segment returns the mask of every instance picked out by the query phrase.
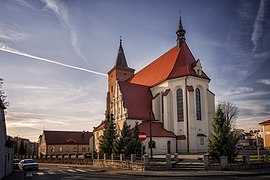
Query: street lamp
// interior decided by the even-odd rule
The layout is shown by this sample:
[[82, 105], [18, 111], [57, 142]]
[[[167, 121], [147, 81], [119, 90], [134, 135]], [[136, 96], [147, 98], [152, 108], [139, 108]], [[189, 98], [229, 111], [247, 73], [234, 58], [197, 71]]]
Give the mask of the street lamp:
[[258, 135], [258, 131], [256, 131], [256, 139], [257, 151], [258, 159], [259, 161], [260, 151], [259, 153], [259, 148]]
[[153, 158], [153, 152], [152, 145], [153, 147], [152, 136], [152, 125], [151, 112], [149, 112], [150, 125], [149, 123], [150, 127], [150, 146], [151, 144], [150, 149], [150, 157], [152, 161]]
[[152, 147], [153, 149], [152, 145], [153, 147], [152, 136], [152, 125], [151, 127], [152, 122], [151, 121], [153, 120], [150, 120], [150, 145], [151, 143], [150, 150], [150, 157], [152, 161], [153, 157], [153, 150]]

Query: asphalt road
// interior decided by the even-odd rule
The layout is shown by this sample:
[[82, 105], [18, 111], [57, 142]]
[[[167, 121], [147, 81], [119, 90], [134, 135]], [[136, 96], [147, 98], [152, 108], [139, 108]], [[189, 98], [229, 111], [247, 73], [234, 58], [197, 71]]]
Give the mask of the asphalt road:
[[[135, 180], [142, 179], [152, 179], [165, 180], [184, 179], [207, 180], [225, 180], [229, 179], [230, 180], [234, 179], [247, 180], [252, 180], [257, 179], [259, 180], [270, 179], [270, 175], [252, 176], [212, 176], [190, 177], [150, 177], [138, 176], [118, 175], [107, 169], [105, 171], [97, 168], [89, 167], [74, 167], [58, 165], [53, 165], [47, 166], [41, 164], [39, 171], [28, 171], [24, 172], [24, 177], [16, 178], [16, 176], [11, 177], [6, 180], [87, 180], [91, 179], [95, 180], [108, 179], [137, 179]], [[22, 173], [16, 173], [21, 176]]]

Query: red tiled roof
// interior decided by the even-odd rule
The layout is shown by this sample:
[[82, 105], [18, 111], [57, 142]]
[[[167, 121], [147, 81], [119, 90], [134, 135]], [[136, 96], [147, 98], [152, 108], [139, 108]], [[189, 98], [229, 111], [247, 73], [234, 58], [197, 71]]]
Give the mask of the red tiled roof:
[[[152, 137], [176, 137], [174, 133], [163, 128], [163, 124], [160, 122], [152, 122], [151, 125], [152, 133]], [[139, 124], [139, 128], [141, 132], [145, 132], [147, 137], [150, 137], [150, 122], [144, 121], [143, 123]]]
[[259, 123], [261, 125], [270, 124], [270, 120], [266, 120], [266, 121]]
[[97, 131], [102, 130], [105, 128], [105, 124], [103, 120], [100, 124], [100, 126], [99, 124], [96, 128], [95, 126], [93, 132]]
[[193, 86], [192, 85], [190, 86], [187, 85], [187, 89], [189, 92], [193, 92], [194, 90]]
[[[149, 88], [149, 87], [141, 85], [133, 84], [127, 82], [121, 81], [119, 81], [120, 90], [121, 90], [124, 107], [127, 108], [128, 112], [128, 119], [151, 120], [149, 119], [153, 120], [154, 119], [152, 109], [152, 94]], [[149, 113], [151, 113], [151, 117], [149, 117]]]
[[178, 135], [177, 138], [177, 140], [186, 140], [186, 136], [184, 135]]
[[166, 96], [169, 94], [170, 90], [171, 89], [166, 89], [164, 93], [161, 95]]
[[132, 77], [128, 81], [135, 84], [139, 84], [147, 86], [152, 87], [168, 79], [171, 79], [186, 76], [188, 75], [195, 76], [210, 80], [208, 76], [203, 72], [201, 76], [197, 75], [193, 69], [193, 64], [197, 62], [196, 61], [193, 56], [186, 43], [184, 42], [183, 42], [179, 50], [176, 45], [175, 47], [174, 47], [161, 56], [150, 64], [141, 70]]
[[154, 99], [159, 96], [160, 93], [158, 93], [152, 98]]
[[86, 145], [89, 144], [89, 138], [94, 135], [93, 134], [92, 132], [85, 131], [87, 132], [79, 131], [50, 131], [44, 130], [43, 135], [45, 135], [45, 140], [47, 145], [66, 144], [82, 144]]

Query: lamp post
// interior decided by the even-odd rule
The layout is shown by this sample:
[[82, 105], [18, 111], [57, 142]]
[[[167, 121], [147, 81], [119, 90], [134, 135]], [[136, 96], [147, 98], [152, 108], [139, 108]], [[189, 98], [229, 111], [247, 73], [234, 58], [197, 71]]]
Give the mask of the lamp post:
[[256, 139], [257, 151], [258, 161], [260, 158], [259, 159], [260, 156], [259, 148], [258, 135], [258, 130], [256, 133]]
[[152, 145], [153, 147], [152, 138], [152, 125], [151, 112], [149, 112], [149, 117], [150, 121], [149, 126], [150, 124], [150, 157], [151, 161], [153, 158], [153, 152]]
[[152, 125], [151, 127], [152, 122], [151, 121], [153, 120], [150, 120], [150, 145], [151, 143], [150, 150], [150, 157], [152, 161], [153, 157], [153, 148], [152, 145], [153, 147], [152, 136]]

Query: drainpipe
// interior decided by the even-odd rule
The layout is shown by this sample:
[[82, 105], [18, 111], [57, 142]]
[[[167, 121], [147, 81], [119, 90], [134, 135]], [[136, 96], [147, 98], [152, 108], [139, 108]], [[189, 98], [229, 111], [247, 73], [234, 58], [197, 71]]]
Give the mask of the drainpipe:
[[188, 103], [187, 88], [187, 80], [188, 76], [186, 77], [185, 78], [185, 87], [186, 93], [185, 91], [186, 101], [186, 118], [187, 132], [187, 151], [189, 154], [189, 125], [188, 110]]

